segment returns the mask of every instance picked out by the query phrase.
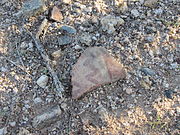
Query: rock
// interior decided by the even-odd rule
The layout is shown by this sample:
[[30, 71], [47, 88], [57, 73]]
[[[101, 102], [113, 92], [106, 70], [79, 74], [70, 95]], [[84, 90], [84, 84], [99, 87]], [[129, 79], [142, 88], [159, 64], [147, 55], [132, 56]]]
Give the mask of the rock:
[[64, 35], [66, 36], [63, 36], [59, 37], [58, 42], [60, 46], [62, 45], [66, 45], [71, 43], [72, 41], [72, 37], [68, 36]]
[[133, 9], [132, 11], [131, 9], [131, 13], [134, 17], [138, 17], [140, 14], [138, 10], [137, 9]]
[[15, 121], [11, 122], [8, 124], [12, 127], [15, 127], [16, 123]]
[[115, 27], [116, 25], [120, 25], [124, 23], [124, 20], [122, 18], [113, 16], [111, 15], [110, 15], [103, 17], [101, 20], [102, 30], [107, 31], [108, 34], [111, 34], [115, 32]]
[[28, 45], [28, 46], [27, 50], [32, 51], [34, 51], [33, 46], [34, 46], [32, 42], [31, 41]]
[[145, 74], [145, 75], [149, 75], [152, 76], [156, 75], [155, 71], [149, 68], [144, 67], [139, 70]]
[[15, 14], [17, 17], [25, 16], [28, 17], [33, 16], [40, 13], [44, 12], [46, 9], [46, 8], [45, 4], [43, 0], [29, 0], [25, 2], [24, 2], [22, 6], [22, 8], [19, 12]]
[[172, 94], [175, 93], [173, 90], [165, 90], [164, 93], [165, 97], [170, 98], [168, 99], [173, 99]]
[[150, 36], [146, 36], [148, 37], [145, 37], [145, 41], [149, 42], [147, 43], [152, 43], [154, 41], [154, 37]]
[[63, 3], [67, 4], [71, 4], [72, 2], [72, 0], [63, 0]]
[[4, 67], [1, 67], [0, 72], [5, 72], [3, 73], [8, 72], [8, 69]]
[[134, 93], [133, 92], [132, 88], [127, 88], [126, 91], [127, 95], [128, 94]]
[[41, 114], [36, 116], [35, 118], [34, 116], [32, 123], [33, 127], [40, 129], [45, 128], [43, 127], [47, 127], [51, 124], [58, 120], [58, 118], [61, 114], [62, 112], [59, 106], [60, 105], [56, 105], [50, 108], [46, 111]]
[[76, 34], [77, 32], [75, 28], [71, 26], [65, 25], [64, 25], [60, 27], [60, 30], [69, 34]]
[[155, 10], [154, 9], [154, 13], [157, 15], [161, 15], [163, 12], [164, 11], [160, 8]]
[[140, 82], [141, 87], [142, 87], [147, 90], [151, 89], [152, 84], [152, 80], [151, 82], [148, 76], [145, 76]]
[[34, 103], [37, 104], [38, 104], [43, 102], [41, 98], [39, 97], [38, 97], [34, 99]]
[[51, 12], [50, 19], [58, 22], [61, 22], [63, 18], [62, 14], [59, 9], [55, 6], [54, 6]]
[[73, 99], [77, 99], [81, 97], [84, 94], [91, 91], [95, 88], [102, 85], [119, 80], [119, 79], [123, 79], [126, 77], [126, 73], [122, 65], [113, 59], [113, 58], [104, 48], [100, 47], [91, 47], [84, 51], [84, 52], [80, 57], [77, 62], [74, 66], [72, 70], [72, 78], [71, 80], [73, 88], [72, 91], [72, 97]]
[[7, 134], [7, 127], [3, 127], [5, 128], [1, 128], [0, 131], [0, 135], [4, 135]]
[[158, 2], [158, 0], [145, 0], [144, 4], [147, 8], [148, 7], [152, 8], [156, 6]]
[[74, 49], [75, 48], [77, 50], [81, 50], [83, 48], [79, 45], [75, 45]]
[[61, 107], [65, 112], [67, 110], [68, 106], [66, 103], [62, 103], [61, 106]]
[[43, 75], [37, 80], [37, 84], [42, 88], [45, 88], [48, 82], [48, 76], [47, 75]]
[[54, 58], [58, 58], [62, 55], [62, 51], [60, 50], [58, 50], [56, 51], [51, 54]]
[[91, 44], [92, 40], [92, 38], [90, 34], [88, 33], [83, 33], [80, 37], [80, 39], [79, 39], [81, 43], [89, 46]]
[[26, 42], [22, 42], [20, 46], [21, 49], [27, 49], [29, 47], [27, 43]]

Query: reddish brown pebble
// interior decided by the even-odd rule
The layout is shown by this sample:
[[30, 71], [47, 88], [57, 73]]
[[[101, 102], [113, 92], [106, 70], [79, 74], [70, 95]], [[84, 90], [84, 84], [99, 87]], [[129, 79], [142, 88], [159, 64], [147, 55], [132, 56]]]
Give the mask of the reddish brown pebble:
[[116, 81], [120, 79], [122, 79], [126, 77], [126, 73], [122, 65], [123, 64], [118, 63], [107, 51], [107, 50], [101, 47], [91, 47], [84, 51], [84, 52], [80, 57], [77, 62], [74, 66], [72, 70], [72, 87], [73, 85], [72, 93], [72, 97], [73, 99], [77, 99], [81, 97], [84, 94], [91, 91], [101, 85]]
[[51, 12], [51, 14], [50, 19], [51, 19], [58, 22], [62, 21], [63, 17], [62, 14], [59, 9], [55, 6], [54, 6]]

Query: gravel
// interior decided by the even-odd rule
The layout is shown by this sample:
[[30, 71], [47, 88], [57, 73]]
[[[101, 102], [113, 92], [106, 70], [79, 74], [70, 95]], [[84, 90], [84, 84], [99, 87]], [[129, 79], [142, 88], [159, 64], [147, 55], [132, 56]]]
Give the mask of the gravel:
[[[9, 134], [16, 135], [30, 134], [28, 135], [41, 134], [110, 134], [179, 134], [179, 94], [179, 66], [180, 62], [179, 39], [179, 24], [180, 19], [179, 14], [179, 0], [133, 0], [123, 1], [116, 0], [110, 1], [98, 0], [92, 1], [76, 0], [46, 1], [42, 5], [40, 0], [33, 0], [24, 2], [19, 0], [15, 1], [1, 0], [0, 3], [0, 132], [5, 131]], [[100, 86], [76, 100], [71, 99], [72, 85], [71, 81], [72, 73], [72, 68], [77, 62], [79, 58], [88, 47], [102, 47], [106, 49], [111, 56], [119, 62], [123, 64], [127, 72], [126, 79]], [[50, 26], [46, 29], [42, 30], [40, 37], [40, 41], [50, 58], [50, 64], [57, 73], [59, 79], [63, 85], [65, 91], [60, 98], [55, 92], [55, 88], [53, 80], [46, 66], [32, 40], [29, 35], [22, 31], [22, 27], [28, 29], [35, 36], [39, 28], [44, 19]], [[39, 118], [44, 114], [51, 115], [52, 111], [48, 112], [52, 107], [58, 105], [62, 112], [56, 117], [42, 120], [35, 129], [32, 124], [35, 118]], [[58, 7], [64, 18], [59, 22], [48, 20], [49, 12], [54, 6]], [[48, 75], [48, 82], [43, 89], [37, 84], [37, 80], [43, 75]], [[51, 55], [61, 49], [61, 53], [57, 58]], [[66, 26], [64, 30], [60, 30], [62, 26]], [[22, 16], [17, 18], [16, 14]], [[28, 8], [24, 6], [30, 4]], [[45, 5], [46, 10], [42, 9]]]

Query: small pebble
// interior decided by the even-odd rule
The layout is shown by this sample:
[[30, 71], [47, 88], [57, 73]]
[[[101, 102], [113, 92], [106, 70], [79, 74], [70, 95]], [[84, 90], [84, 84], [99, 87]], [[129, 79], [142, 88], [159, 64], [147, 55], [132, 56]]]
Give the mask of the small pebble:
[[60, 30], [69, 34], [76, 34], [77, 32], [75, 28], [71, 26], [65, 25], [64, 25], [60, 27]]
[[175, 93], [173, 90], [165, 90], [164, 93], [165, 97], [171, 99], [173, 99], [172, 94]]
[[41, 98], [39, 97], [38, 97], [34, 99], [34, 103], [36, 104], [41, 103], [43, 102]]
[[132, 88], [127, 88], [126, 91], [127, 95], [128, 94], [134, 93], [133, 92]]
[[58, 22], [61, 22], [63, 18], [62, 14], [59, 9], [55, 6], [54, 6], [51, 12], [51, 14], [50, 19]]
[[11, 122], [8, 124], [12, 127], [15, 127], [16, 123], [15, 121]]
[[60, 50], [58, 50], [56, 51], [51, 54], [54, 58], [58, 58], [62, 55], [62, 51]]
[[37, 84], [42, 88], [45, 88], [48, 82], [48, 76], [47, 75], [43, 75], [37, 80]]

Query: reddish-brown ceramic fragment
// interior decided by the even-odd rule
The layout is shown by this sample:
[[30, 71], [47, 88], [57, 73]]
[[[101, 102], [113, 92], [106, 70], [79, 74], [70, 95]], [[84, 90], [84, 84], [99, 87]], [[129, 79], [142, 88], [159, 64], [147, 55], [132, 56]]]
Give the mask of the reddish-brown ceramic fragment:
[[123, 64], [118, 63], [104, 48], [100, 47], [91, 47], [84, 51], [84, 52], [80, 57], [77, 62], [74, 66], [72, 70], [72, 87], [73, 85], [72, 93], [72, 97], [73, 99], [77, 99], [83, 95], [83, 94], [93, 90], [95, 88], [101, 85], [116, 81], [120, 79], [122, 79], [126, 77], [126, 73], [122, 65]]

